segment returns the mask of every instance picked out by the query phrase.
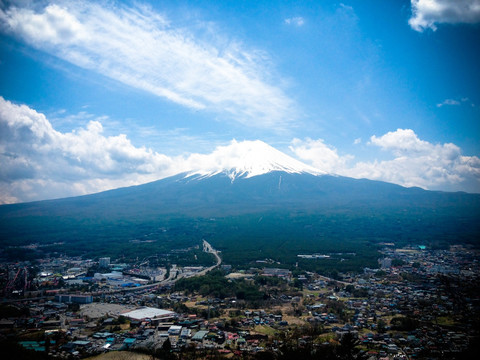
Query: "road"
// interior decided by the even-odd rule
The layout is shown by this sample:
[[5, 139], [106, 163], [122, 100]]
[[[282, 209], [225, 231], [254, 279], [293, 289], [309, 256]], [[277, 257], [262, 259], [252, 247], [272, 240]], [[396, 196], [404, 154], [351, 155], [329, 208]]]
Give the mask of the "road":
[[174, 283], [177, 280], [181, 278], [191, 277], [196, 276], [202, 276], [214, 269], [220, 265], [222, 261], [220, 256], [219, 255], [218, 251], [213, 248], [210, 243], [209, 243], [205, 240], [203, 240], [203, 251], [214, 255], [216, 259], [216, 264], [209, 267], [199, 272], [193, 274], [189, 276], [184, 276], [184, 274], [181, 274], [174, 279], [175, 280], [170, 280], [170, 283]]
[[213, 266], [209, 268], [210, 270], [207, 271], [209, 271], [213, 269], [221, 264], [221, 259], [219, 255], [217, 250], [216, 250], [205, 240], [203, 240], [203, 246], [204, 252], [206, 252], [210, 253], [214, 255], [216, 259], [216, 265]]
[[[213, 248], [210, 243], [203, 239], [203, 251], [214, 255], [216, 259], [216, 264], [209, 267], [197, 273], [195, 273], [189, 276], [184, 276], [184, 274], [179, 274], [177, 277], [177, 272], [175, 268], [171, 268], [168, 278], [161, 281], [146, 285], [130, 288], [125, 288], [106, 292], [106, 294], [120, 293], [121, 292], [136, 291], [149, 288], [158, 287], [169, 285], [173, 285], [176, 281], [182, 278], [189, 277], [198, 276], [202, 276], [214, 269], [220, 265], [222, 261], [218, 251]], [[103, 292], [99, 292], [91, 295], [99, 295], [103, 294]]]
[[[218, 251], [213, 248], [210, 243], [203, 239], [203, 251], [214, 255], [216, 259], [216, 264], [209, 267], [197, 273], [188, 276], [184, 276], [181, 274], [177, 276], [177, 272], [176, 268], [172, 268], [169, 274], [168, 278], [161, 281], [146, 285], [141, 286], [108, 291], [98, 291], [90, 294], [93, 296], [97, 296], [105, 294], [107, 295], [118, 293], [135, 291], [139, 291], [139, 290], [169, 285], [173, 285], [179, 278], [198, 276], [202, 276], [214, 269], [220, 265], [222, 261]], [[21, 299], [4, 299], [1, 301], [5, 303], [12, 302], [19, 302], [27, 300], [26, 297]], [[38, 300], [48, 298], [45, 296], [40, 296], [42, 297], [30, 298], [28, 300]], [[53, 298], [53, 296], [49, 296], [49, 298]]]

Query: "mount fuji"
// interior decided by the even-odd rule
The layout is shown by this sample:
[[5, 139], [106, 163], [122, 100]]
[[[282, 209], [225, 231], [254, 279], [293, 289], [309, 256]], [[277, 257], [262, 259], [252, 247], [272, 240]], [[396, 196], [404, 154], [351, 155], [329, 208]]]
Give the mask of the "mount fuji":
[[291, 174], [301, 174], [324, 175], [326, 172], [316, 169], [301, 162], [283, 153], [269, 145], [259, 140], [238, 142], [234, 140], [229, 146], [220, 147], [211, 154], [205, 156], [201, 155], [196, 159], [201, 167], [188, 171], [188, 176], [197, 175], [204, 177], [209, 177], [220, 174], [225, 174], [233, 181], [237, 178], [242, 177], [247, 178], [265, 174], [276, 171], [285, 172]]
[[235, 255], [249, 247], [253, 258], [258, 255], [255, 249], [260, 248], [272, 255], [281, 247], [286, 254], [291, 254], [292, 248], [306, 252], [326, 250], [321, 244], [330, 243], [330, 249], [347, 248], [345, 244], [363, 244], [367, 242], [422, 243], [433, 246], [446, 246], [453, 243], [466, 243], [477, 247], [480, 236], [480, 194], [455, 193], [428, 191], [418, 188], [408, 188], [384, 182], [349, 178], [330, 174], [302, 163], [260, 141], [234, 142], [228, 146], [219, 148], [212, 154], [199, 156], [190, 162], [196, 165], [177, 175], [146, 184], [107, 191], [79, 197], [0, 206], [0, 251], [17, 244], [64, 242], [68, 244], [83, 247], [76, 252], [91, 250], [107, 255], [109, 248], [126, 247], [132, 239], [150, 239], [157, 242], [157, 246], [178, 246], [208, 238], [233, 264]]

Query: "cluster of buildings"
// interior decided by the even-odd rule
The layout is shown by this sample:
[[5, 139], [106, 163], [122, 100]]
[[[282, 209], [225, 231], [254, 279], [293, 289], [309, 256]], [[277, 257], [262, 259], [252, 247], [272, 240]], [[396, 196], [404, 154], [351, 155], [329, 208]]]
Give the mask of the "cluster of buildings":
[[[251, 269], [237, 275], [249, 275], [244, 277], [229, 276], [230, 281], [253, 281], [257, 275], [280, 278], [284, 286], [262, 289], [270, 295], [258, 308], [249, 308], [247, 303], [238, 299], [208, 299], [176, 292], [172, 280], [154, 288], [141, 286], [125, 288], [108, 285], [109, 274], [116, 271], [108, 258], [101, 259], [101, 266], [88, 260], [72, 259], [57, 259], [44, 261], [35, 281], [49, 278], [56, 279], [55, 274], [80, 274], [74, 279], [62, 279], [63, 283], [45, 285], [58, 289], [30, 291], [10, 299], [4, 298], [2, 306], [15, 309], [15, 315], [0, 318], [0, 339], [12, 334], [41, 333], [43, 337], [37, 341], [22, 340], [18, 343], [26, 349], [48, 353], [53, 358], [83, 357], [107, 351], [141, 349], [147, 352], [153, 352], [163, 348], [167, 341], [172, 351], [213, 350], [221, 354], [250, 354], [263, 351], [279, 352], [284, 340], [279, 334], [298, 334], [297, 346], [312, 347], [336, 345], [347, 332], [359, 339], [361, 349], [372, 360], [430, 358], [460, 358], [467, 353], [479, 336], [478, 325], [480, 318], [480, 296], [478, 289], [480, 267], [478, 253], [455, 245], [448, 250], [430, 250], [418, 247], [401, 249], [386, 245], [377, 269], [364, 269], [363, 274], [341, 274], [341, 279], [332, 279], [318, 274], [305, 272], [294, 276], [290, 270], [278, 268]], [[194, 274], [203, 270], [194, 267], [185, 269], [176, 268], [168, 275], [172, 279], [180, 274]], [[98, 281], [88, 276], [92, 266], [106, 270]], [[69, 283], [65, 280], [81, 280], [83, 284], [97, 284], [86, 292], [78, 289], [78, 283]], [[301, 332], [310, 327], [319, 330], [314, 334]], [[13, 276], [17, 272], [7, 267], [6, 276]], [[302, 290], [292, 285], [301, 282]], [[29, 264], [16, 264], [23, 269]], [[121, 273], [125, 272], [132, 272], [125, 267]], [[320, 257], [311, 261], [324, 261]]]
[[[387, 247], [383, 252], [384, 257], [379, 260], [380, 269], [365, 269], [364, 274], [359, 275], [345, 276], [340, 291], [327, 292], [316, 300], [321, 300], [308, 307], [311, 315], [307, 320], [312, 323], [318, 323], [329, 327], [339, 335], [348, 330], [356, 333], [365, 347], [369, 349], [372, 355], [385, 358], [392, 354], [403, 355], [409, 358], [460, 358], [478, 339], [479, 334], [477, 325], [480, 318], [480, 295], [478, 291], [480, 268], [478, 254], [459, 246], [454, 246], [447, 250], [427, 250], [419, 248], [396, 249]], [[342, 303], [342, 319], [326, 310], [333, 303]], [[325, 288], [325, 281], [321, 280], [308, 284], [311, 289]]]

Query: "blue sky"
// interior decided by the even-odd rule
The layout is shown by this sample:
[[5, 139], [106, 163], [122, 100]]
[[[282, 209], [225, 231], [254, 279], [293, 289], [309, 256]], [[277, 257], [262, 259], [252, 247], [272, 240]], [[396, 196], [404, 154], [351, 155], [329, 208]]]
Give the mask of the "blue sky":
[[26, 1], [0, 2], [0, 204], [83, 194], [155, 180], [191, 168], [196, 154], [212, 154], [217, 149], [227, 148], [232, 140], [260, 140], [304, 162], [328, 172], [359, 178], [368, 178], [436, 190], [480, 192], [480, 65], [480, 0], [449, 1], [445, 0], [391, 1], [125, 1]]

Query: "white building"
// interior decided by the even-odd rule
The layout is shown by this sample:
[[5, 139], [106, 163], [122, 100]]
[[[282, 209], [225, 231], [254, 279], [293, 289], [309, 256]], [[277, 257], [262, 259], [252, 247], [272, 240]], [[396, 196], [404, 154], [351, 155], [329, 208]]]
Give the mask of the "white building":
[[182, 330], [182, 326], [177, 325], [173, 325], [169, 328], [168, 333], [170, 335], [180, 335]]
[[176, 313], [171, 311], [155, 308], [148, 307], [144, 307], [122, 314], [122, 315], [128, 318], [139, 321], [143, 321], [147, 319], [154, 321], [163, 321], [171, 319], [175, 317]]

